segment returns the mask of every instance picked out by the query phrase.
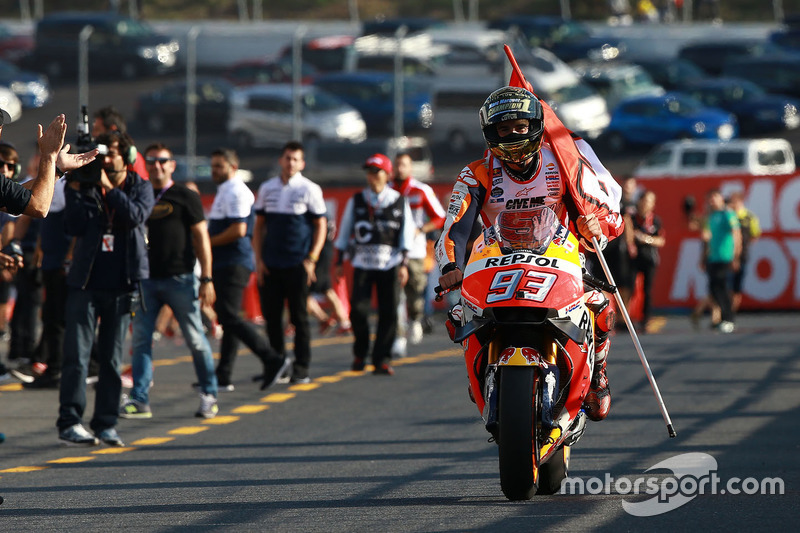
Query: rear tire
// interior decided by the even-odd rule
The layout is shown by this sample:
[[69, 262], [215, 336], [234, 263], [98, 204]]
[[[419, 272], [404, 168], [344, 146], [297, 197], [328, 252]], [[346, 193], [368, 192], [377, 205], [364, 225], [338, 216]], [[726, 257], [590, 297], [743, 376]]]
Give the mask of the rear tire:
[[498, 401], [498, 439], [500, 479], [502, 491], [509, 500], [530, 500], [537, 492], [539, 460], [539, 417], [541, 398], [538, 373], [535, 367], [503, 367], [498, 372]]
[[551, 495], [560, 492], [562, 481], [568, 476], [568, 460], [563, 445], [547, 462], [541, 465], [539, 473], [540, 475], [539, 481], [538, 494], [547, 495]]

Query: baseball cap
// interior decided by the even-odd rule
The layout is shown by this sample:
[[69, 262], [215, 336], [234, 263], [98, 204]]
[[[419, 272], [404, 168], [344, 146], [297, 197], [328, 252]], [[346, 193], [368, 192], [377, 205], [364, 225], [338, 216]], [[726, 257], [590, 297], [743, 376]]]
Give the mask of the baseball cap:
[[369, 157], [364, 164], [363, 168], [376, 168], [381, 169], [387, 172], [387, 174], [391, 175], [393, 169], [391, 160], [385, 155], [380, 153], [376, 153]]
[[11, 118], [8, 112], [1, 108], [0, 109], [0, 127], [11, 122]]

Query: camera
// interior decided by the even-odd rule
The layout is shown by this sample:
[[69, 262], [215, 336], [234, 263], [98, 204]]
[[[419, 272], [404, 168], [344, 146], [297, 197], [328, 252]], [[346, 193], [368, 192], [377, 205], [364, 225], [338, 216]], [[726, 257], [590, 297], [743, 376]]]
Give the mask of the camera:
[[102, 156], [108, 153], [107, 146], [96, 143], [90, 132], [87, 105], [81, 106], [81, 119], [78, 125], [78, 135], [75, 144], [75, 148], [78, 154], [90, 151], [96, 148], [99, 148], [99, 156], [94, 161], [67, 174], [67, 179], [81, 184], [94, 185], [99, 184], [104, 160]]

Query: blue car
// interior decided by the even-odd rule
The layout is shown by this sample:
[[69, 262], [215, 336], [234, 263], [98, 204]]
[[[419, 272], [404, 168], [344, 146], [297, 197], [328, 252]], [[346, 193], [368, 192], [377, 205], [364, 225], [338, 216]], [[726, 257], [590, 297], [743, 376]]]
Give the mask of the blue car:
[[47, 77], [33, 72], [21, 70], [13, 64], [5, 61], [0, 61], [0, 86], [8, 87], [20, 100], [23, 108], [39, 108], [46, 104], [51, 98], [51, 94]]
[[[367, 127], [368, 135], [383, 135], [392, 134], [394, 126], [394, 77], [393, 73], [364, 71], [324, 74], [314, 80], [313, 84], [336, 96], [359, 111]], [[430, 127], [433, 117], [431, 107], [431, 92], [427, 85], [412, 78], [404, 78], [404, 94], [403, 115], [404, 133], [418, 133]]]
[[610, 60], [618, 58], [626, 53], [626, 47], [619, 38], [593, 35], [588, 26], [581, 22], [556, 16], [538, 15], [534, 16], [518, 15], [513, 15], [489, 22], [488, 29], [507, 31], [514, 27], [518, 28], [530, 46], [546, 48], [567, 63], [578, 60]]
[[685, 87], [685, 92], [707, 106], [721, 108], [735, 115], [742, 133], [757, 134], [769, 131], [798, 128], [800, 124], [800, 100], [787, 96], [768, 93], [756, 84], [744, 79], [730, 78], [710, 78], [697, 81]]
[[674, 139], [687, 139], [696, 138], [728, 140], [738, 135], [738, 125], [734, 116], [720, 109], [707, 107], [688, 95], [674, 92], [669, 92], [660, 96], [635, 97], [622, 101], [613, 112], [610, 123], [604, 135], [608, 148], [618, 152], [630, 145], [652, 145]]

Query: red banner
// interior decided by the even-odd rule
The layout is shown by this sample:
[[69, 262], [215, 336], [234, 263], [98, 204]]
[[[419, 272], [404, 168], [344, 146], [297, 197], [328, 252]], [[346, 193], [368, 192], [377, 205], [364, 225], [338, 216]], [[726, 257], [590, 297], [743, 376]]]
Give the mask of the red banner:
[[653, 304], [655, 308], [688, 307], [707, 294], [707, 280], [701, 264], [703, 246], [700, 233], [689, 228], [689, 218], [684, 208], [686, 198], [692, 196], [696, 203], [695, 214], [701, 216], [705, 211], [706, 193], [714, 188], [719, 189], [726, 198], [736, 190], [744, 192], [745, 204], [759, 219], [763, 235], [750, 244], [743, 286], [743, 309], [800, 309], [800, 174], [775, 176], [740, 175], [682, 178], [638, 178], [639, 189], [653, 190], [657, 196], [655, 212], [662, 218], [667, 244], [661, 250], [661, 261], [654, 285]]

